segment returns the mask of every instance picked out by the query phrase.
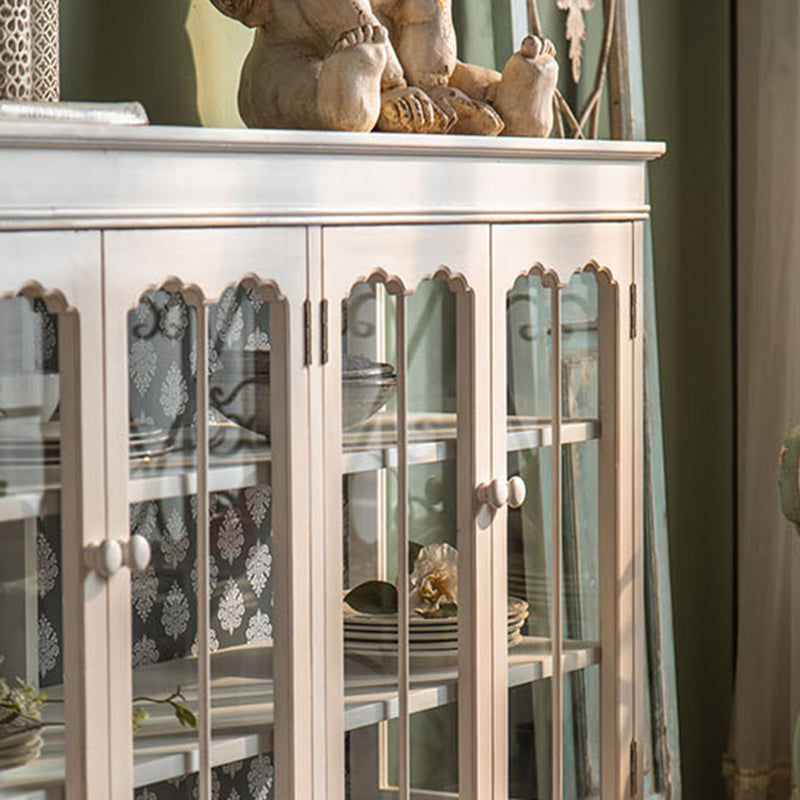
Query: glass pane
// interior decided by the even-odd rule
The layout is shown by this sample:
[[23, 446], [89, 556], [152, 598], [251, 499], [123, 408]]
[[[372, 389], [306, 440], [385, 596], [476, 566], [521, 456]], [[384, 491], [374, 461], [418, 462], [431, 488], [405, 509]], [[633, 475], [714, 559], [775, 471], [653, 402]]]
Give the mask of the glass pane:
[[509, 611], [509, 796], [521, 800], [546, 800], [552, 796], [552, 680], [547, 677], [552, 671], [553, 634], [552, 628], [553, 580], [552, 518], [552, 461], [550, 441], [552, 403], [550, 374], [552, 301], [551, 290], [543, 287], [539, 276], [519, 277], [507, 298], [507, 403], [508, 477], [519, 475], [527, 486], [526, 500], [519, 509], [508, 509], [507, 556]]
[[196, 471], [195, 424], [196, 312], [187, 306], [180, 294], [159, 290], [143, 295], [137, 307], [128, 314], [130, 431], [129, 436], [130, 508], [131, 533], [146, 537], [151, 545], [151, 564], [143, 571], [131, 575], [134, 754], [134, 786], [150, 787], [166, 780], [181, 781], [198, 747], [197, 732], [182, 709], [197, 715], [198, 676], [196, 655], [198, 619], [197, 590], [197, 497], [185, 491], [185, 476]]
[[577, 421], [597, 418], [599, 406], [597, 281], [592, 273], [582, 273], [574, 276], [561, 294], [562, 314], [561, 346], [562, 412], [565, 422], [561, 440], [575, 442], [562, 445], [562, 587], [563, 647], [566, 654], [563, 690], [564, 796], [565, 800], [580, 800], [597, 796], [600, 789], [600, 668], [587, 666], [596, 662], [599, 652], [599, 444], [586, 429], [575, 425]]
[[256, 288], [228, 289], [209, 313], [210, 408], [211, 420], [209, 450], [216, 483], [228, 470], [232, 478], [227, 488], [210, 494], [209, 578], [210, 582], [212, 742], [212, 789], [221, 797], [270, 797], [274, 779], [273, 752], [274, 702], [273, 667], [273, 565], [272, 490], [270, 452], [270, 401], [276, 380], [270, 373], [270, 307]]
[[[273, 587], [270, 440], [269, 306], [255, 288], [228, 289], [209, 311], [209, 509], [208, 575], [211, 664], [212, 796], [270, 797], [274, 781], [272, 647]], [[195, 312], [177, 295], [159, 291], [146, 296], [130, 316], [131, 364], [131, 495], [148, 498], [131, 506], [132, 531], [150, 538], [154, 555], [149, 569], [133, 577], [134, 687], [138, 706], [149, 714], [135, 735], [137, 795], [150, 800], [193, 797], [198, 785], [196, 766], [197, 733], [175, 704], [197, 713], [198, 675], [198, 623], [197, 496], [184, 491], [193, 484], [196, 465], [196, 420], [195, 383], [197, 364]], [[133, 436], [142, 429], [168, 433], [163, 449], [137, 460]]]
[[397, 447], [396, 380], [396, 298], [388, 293], [383, 284], [361, 283], [353, 287], [348, 298], [342, 304], [342, 416], [344, 473], [343, 478], [343, 590], [346, 598], [343, 607], [345, 674], [345, 736], [346, 796], [352, 800], [365, 800], [378, 797], [382, 789], [396, 783], [396, 730], [389, 720], [397, 717], [399, 705], [397, 647]]
[[[447, 427], [448, 446], [434, 462], [412, 464], [409, 468], [409, 540], [413, 551], [423, 547], [412, 570], [410, 591], [412, 687], [444, 672], [447, 698], [454, 698], [457, 685], [458, 620], [454, 609], [445, 611], [457, 598], [457, 585], [453, 579], [457, 574], [456, 413], [456, 370], [457, 356], [456, 297], [443, 280], [427, 280], [420, 284], [408, 300], [408, 407], [412, 441], [427, 438], [424, 432], [440, 426], [442, 431]], [[433, 708], [426, 701], [416, 705], [420, 710], [410, 716], [411, 789], [458, 794], [458, 703], [439, 700]]]
[[43, 302], [22, 297], [0, 301], [0, 453], [0, 794], [32, 791], [64, 780], [63, 656], [62, 551], [60, 507], [60, 467], [58, 317], [47, 312]]
[[[455, 701], [458, 676], [456, 509], [456, 354], [455, 297], [443, 280], [425, 280], [407, 300], [408, 436], [408, 498], [399, 495], [397, 476], [396, 403], [390, 388], [384, 410], [360, 409], [354, 372], [357, 366], [387, 376], [395, 370], [397, 299], [387, 294], [383, 286], [357, 286], [345, 304], [343, 398], [345, 462], [345, 589], [357, 605], [370, 597], [370, 586], [384, 589], [390, 600], [382, 607], [345, 610], [345, 644], [349, 726], [347, 752], [349, 798], [373, 798], [399, 786], [400, 733], [397, 718], [399, 704], [396, 607], [392, 604], [398, 581], [398, 510], [406, 503], [409, 525], [409, 553], [403, 556], [403, 580], [408, 581], [411, 616], [409, 620], [410, 695], [409, 742], [411, 787], [418, 791], [458, 793], [458, 707]], [[365, 686], [379, 687], [386, 712], [381, 720], [362, 726], [359, 721], [369, 706], [363, 698]], [[352, 420], [372, 414], [351, 427]]]

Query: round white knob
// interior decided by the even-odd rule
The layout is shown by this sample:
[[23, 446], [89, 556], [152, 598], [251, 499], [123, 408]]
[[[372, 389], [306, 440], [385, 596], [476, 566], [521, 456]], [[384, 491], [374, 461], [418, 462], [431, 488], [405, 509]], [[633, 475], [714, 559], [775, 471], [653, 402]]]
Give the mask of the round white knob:
[[520, 508], [524, 503], [526, 496], [526, 486], [524, 480], [519, 476], [513, 476], [508, 482], [508, 504], [511, 508], [516, 509]]
[[508, 484], [504, 481], [497, 479], [493, 479], [490, 483], [479, 486], [477, 492], [478, 499], [481, 503], [486, 504], [495, 509], [500, 509], [507, 503], [509, 494]]
[[151, 547], [149, 541], [144, 537], [138, 534], [133, 534], [127, 542], [123, 543], [123, 562], [130, 570], [133, 573], [141, 572], [147, 568], [150, 562], [151, 554]]
[[86, 546], [84, 553], [84, 564], [90, 569], [105, 577], [110, 577], [123, 565], [123, 549], [121, 543], [117, 540], [105, 540], [99, 544]]
[[149, 542], [141, 535], [132, 535], [129, 540], [106, 540], [98, 544], [87, 546], [84, 551], [84, 562], [86, 567], [105, 577], [109, 577], [115, 574], [123, 565], [128, 566], [131, 572], [139, 572], [147, 568], [150, 562], [151, 550]]

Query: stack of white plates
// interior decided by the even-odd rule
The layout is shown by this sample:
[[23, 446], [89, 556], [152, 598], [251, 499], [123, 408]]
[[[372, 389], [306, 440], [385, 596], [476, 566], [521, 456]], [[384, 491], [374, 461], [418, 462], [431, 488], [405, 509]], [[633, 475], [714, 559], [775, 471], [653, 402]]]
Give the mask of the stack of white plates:
[[[60, 427], [58, 422], [33, 423], [28, 419], [23, 420], [5, 420], [0, 427], [0, 467], [58, 467], [60, 463]], [[134, 462], [145, 461], [162, 455], [170, 450], [170, 435], [167, 430], [156, 428], [139, 428], [131, 424], [129, 436], [129, 450], [130, 460]]]
[[[345, 602], [344, 607], [344, 640], [346, 653], [397, 655], [398, 649], [397, 614], [368, 614], [356, 611]], [[409, 635], [410, 651], [414, 656], [429, 655], [454, 654], [458, 652], [458, 617], [447, 617], [443, 618], [412, 616], [409, 620]], [[528, 615], [528, 605], [525, 601], [509, 597], [507, 618], [508, 624], [508, 642], [510, 647], [519, 642], [521, 628]]]
[[138, 429], [131, 425], [129, 436], [129, 461], [146, 461], [165, 454], [170, 450], [170, 435], [168, 431], [158, 428]]
[[0, 725], [0, 770], [8, 769], [26, 764], [39, 756], [43, 743], [40, 731], [40, 727], [36, 724], [33, 728], [11, 724], [5, 725]]

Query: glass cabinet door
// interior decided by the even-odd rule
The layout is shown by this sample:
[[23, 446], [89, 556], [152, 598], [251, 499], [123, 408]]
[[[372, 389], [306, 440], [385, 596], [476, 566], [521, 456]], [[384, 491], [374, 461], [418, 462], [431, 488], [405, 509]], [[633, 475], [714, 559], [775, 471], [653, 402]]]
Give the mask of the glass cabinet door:
[[292, 652], [308, 645], [307, 604], [294, 602], [293, 574], [308, 568], [294, 512], [307, 515], [308, 497], [291, 499], [292, 448], [304, 453], [307, 410], [302, 371], [302, 309], [305, 298], [304, 237], [301, 231], [189, 231], [109, 235], [107, 250], [110, 278], [108, 317], [116, 320], [111, 336], [124, 337], [126, 410], [114, 420], [127, 457], [125, 515], [131, 533], [150, 541], [151, 562], [131, 578], [126, 611], [129, 624], [126, 660], [131, 688], [126, 718], [133, 725], [132, 780], [132, 797], [148, 800], [230, 797], [267, 799], [274, 796], [301, 797], [305, 787], [296, 785], [293, 741], [311, 732], [286, 723], [296, 715], [294, 699], [307, 679], [291, 672]]
[[99, 236], [91, 234], [30, 234], [0, 233], [0, 503], [0, 796], [90, 798], [108, 797], [108, 679], [106, 649], [105, 579], [95, 573], [84, 574], [83, 548], [105, 539], [103, 484], [102, 430], [93, 424], [103, 411], [102, 389], [95, 378], [102, 373]]
[[480, 630], [475, 620], [475, 592], [488, 592], [490, 573], [475, 576], [474, 455], [480, 411], [473, 402], [478, 370], [488, 362], [475, 358], [476, 306], [487, 301], [488, 230], [466, 226], [461, 230], [435, 228], [340, 230], [324, 232], [324, 294], [328, 304], [329, 349], [324, 398], [328, 443], [341, 442], [327, 461], [330, 495], [341, 503], [326, 539], [341, 541], [339, 576], [331, 572], [330, 618], [338, 623], [338, 637], [328, 656], [341, 664], [337, 738], [331, 737], [332, 758], [340, 769], [339, 790], [346, 800], [374, 800], [381, 797], [472, 797], [473, 785], [492, 767], [489, 751], [482, 766], [469, 760], [474, 732], [467, 724], [468, 715], [479, 716], [473, 653], [481, 634], [487, 636], [481, 660], [488, 665], [489, 630]]
[[495, 237], [495, 274], [503, 277], [493, 301], [496, 315], [505, 321], [505, 447], [509, 480], [522, 479], [526, 489], [521, 506], [506, 509], [506, 578], [510, 609], [517, 602], [527, 610], [520, 637], [509, 639], [507, 662], [508, 700], [508, 796], [517, 800], [575, 800], [623, 796], [631, 779], [629, 750], [634, 737], [634, 665], [633, 616], [634, 535], [633, 350], [625, 307], [632, 275], [629, 226], [586, 226], [562, 230], [549, 226], [497, 226]]

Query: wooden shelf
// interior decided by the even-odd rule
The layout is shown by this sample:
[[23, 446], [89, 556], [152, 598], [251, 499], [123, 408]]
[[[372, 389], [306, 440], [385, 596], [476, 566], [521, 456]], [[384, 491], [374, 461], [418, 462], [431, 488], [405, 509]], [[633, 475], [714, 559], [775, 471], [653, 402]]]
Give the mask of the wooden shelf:
[[[147, 462], [138, 462], [129, 480], [129, 498], [131, 503], [190, 495], [196, 493], [197, 479], [194, 457], [191, 453], [176, 451]], [[209, 476], [210, 491], [229, 491], [270, 481], [271, 450], [267, 444], [256, 445], [250, 438], [246, 447], [226, 455], [211, 453]], [[383, 416], [381, 423], [358, 431], [345, 433], [341, 467], [346, 475], [397, 467], [397, 450], [389, 419]], [[18, 489], [0, 498], [0, 522], [29, 518], [58, 512], [59, 468], [34, 470]], [[443, 415], [425, 415], [436, 424], [413, 428], [410, 433], [408, 451], [410, 466], [454, 459], [456, 454], [455, 415]], [[511, 420], [507, 434], [508, 452], [546, 447], [552, 445], [552, 427], [547, 421], [530, 418]], [[599, 420], [576, 420], [565, 423], [562, 430], [562, 444], [572, 444], [598, 439], [601, 433]]]
[[[265, 644], [231, 649], [212, 654], [212, 766], [219, 766], [255, 756], [273, 748], [274, 697], [272, 680], [263, 676], [272, 674], [272, 647]], [[199, 769], [198, 733], [180, 728], [170, 710], [150, 706], [150, 718], [135, 739], [134, 785], [138, 787], [191, 774]], [[345, 729], [352, 730], [398, 717], [399, 706], [396, 682], [389, 679], [387, 672], [395, 667], [392, 659], [345, 655]], [[61, 797], [64, 774], [63, 751], [63, 727], [47, 728], [43, 755], [29, 765], [0, 773], [0, 797], [18, 800], [54, 800]], [[412, 658], [409, 709], [413, 714], [457, 701], [458, 670], [455, 657], [447, 655], [440, 658]], [[134, 690], [136, 694], [156, 693], [160, 695], [180, 684], [190, 706], [195, 702], [197, 685], [197, 659], [186, 658], [134, 670]], [[553, 662], [549, 640], [527, 637], [509, 651], [509, 688], [553, 676]], [[563, 672], [573, 672], [600, 663], [600, 646], [594, 642], [565, 642], [562, 662]]]

